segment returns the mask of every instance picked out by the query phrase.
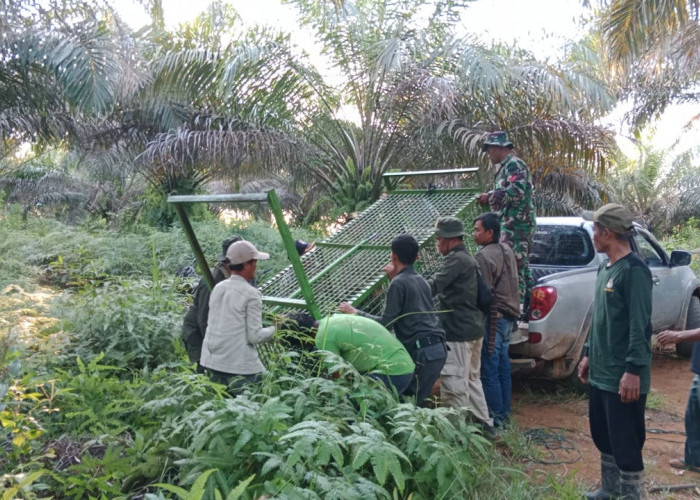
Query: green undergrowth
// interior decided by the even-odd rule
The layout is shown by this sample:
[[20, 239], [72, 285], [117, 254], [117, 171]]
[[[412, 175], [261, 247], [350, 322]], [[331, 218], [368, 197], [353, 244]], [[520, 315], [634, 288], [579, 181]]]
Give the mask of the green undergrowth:
[[[122, 234], [100, 228], [88, 230], [30, 218], [27, 222], [0, 220], [0, 251], [36, 270], [26, 281], [37, 290], [30, 293], [17, 286], [4, 286], [0, 301], [0, 475], [0, 498], [110, 499], [231, 498], [415, 499], [456, 498], [578, 498], [575, 481], [541, 477], [533, 481], [522, 466], [522, 455], [501, 446], [495, 447], [462, 415], [450, 409], [424, 409], [399, 401], [380, 384], [361, 376], [339, 358], [287, 351], [278, 344], [264, 350], [268, 370], [261, 384], [249, 387], [235, 399], [188, 364], [179, 337], [182, 317], [190, 299], [172, 270], [189, 253], [179, 230], [160, 232], [151, 229]], [[278, 234], [256, 222], [238, 230], [279, 261], [269, 265], [284, 265]], [[195, 227], [208, 255], [217, 254], [222, 236], [235, 232], [210, 222]], [[18, 277], [2, 269], [0, 281], [9, 285]], [[47, 266], [57, 273], [66, 272], [65, 279], [46, 278]]]
[[[260, 385], [250, 387], [235, 399], [228, 397], [224, 387], [212, 383], [181, 361], [151, 369], [129, 370], [105, 363], [102, 355], [87, 363], [78, 358], [73, 369], [55, 371], [53, 379], [27, 374], [13, 381], [12, 390], [4, 397], [3, 427], [5, 446], [12, 451], [4, 461], [3, 487], [22, 498], [52, 497], [57, 498], [184, 498], [223, 498], [240, 492], [241, 498], [369, 498], [564, 498], [555, 491], [554, 484], [531, 485], [523, 471], [503, 458], [471, 423], [450, 409], [420, 409], [409, 403], [401, 403], [381, 385], [360, 376], [336, 357], [330, 365], [321, 363], [318, 355], [281, 352], [269, 360], [269, 371]], [[342, 372], [340, 379], [329, 378], [327, 370]], [[34, 481], [18, 488], [30, 476]], [[8, 359], [18, 360], [13, 351]]]
[[[151, 276], [154, 263], [160, 273], [173, 275], [186, 266], [195, 264], [194, 255], [179, 224], [167, 230], [158, 230], [148, 226], [135, 226], [126, 231], [113, 230], [99, 225], [92, 227], [69, 226], [51, 219], [30, 218], [24, 222], [18, 214], [0, 214], [0, 253], [3, 257], [3, 265], [0, 271], [0, 289], [10, 284], [17, 284], [25, 288], [37, 283], [66, 288], [79, 289], [92, 283], [99, 283], [114, 277], [132, 277]], [[271, 259], [258, 263], [262, 280], [289, 265], [279, 232], [265, 221], [239, 222], [229, 226], [216, 220], [191, 223], [205, 256], [211, 264], [221, 252], [221, 241], [235, 233], [255, 244], [260, 250], [270, 253]], [[320, 238], [316, 233], [293, 227], [292, 236], [310, 240]]]

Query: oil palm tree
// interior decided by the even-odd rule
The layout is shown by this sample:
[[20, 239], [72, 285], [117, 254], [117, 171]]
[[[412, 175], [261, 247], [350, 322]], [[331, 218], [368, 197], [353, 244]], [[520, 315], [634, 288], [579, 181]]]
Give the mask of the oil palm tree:
[[0, 47], [4, 56], [0, 65], [0, 135], [4, 140], [3, 154], [8, 158], [11, 148], [28, 141], [36, 147], [47, 144], [77, 153], [89, 176], [98, 182], [117, 182], [116, 191], [121, 191], [132, 182], [136, 168], [162, 196], [174, 190], [193, 190], [213, 176], [239, 177], [257, 169], [291, 173], [296, 166], [295, 151], [299, 142], [286, 133], [294, 126], [294, 112], [303, 93], [302, 79], [289, 69], [295, 66], [285, 36], [262, 30], [243, 32], [233, 29], [240, 23], [235, 11], [221, 3], [215, 3], [196, 20], [173, 33], [162, 31], [158, 22], [136, 34], [121, 24], [109, 5], [98, 8], [81, 3], [50, 11], [25, 8], [36, 4], [26, 1], [24, 8], [3, 2], [7, 32]]
[[610, 61], [611, 75], [622, 89], [621, 98], [632, 98], [633, 108], [630, 114], [630, 122], [636, 132], [651, 120], [658, 117], [671, 103], [698, 102], [697, 84], [700, 73], [700, 0], [610, 0], [601, 2], [600, 31], [603, 41], [603, 47]]
[[[305, 131], [305, 138], [319, 149], [319, 156], [313, 171], [321, 183], [342, 200], [354, 197], [357, 208], [377, 198], [381, 189], [381, 174], [392, 169], [434, 169], [487, 163], [479, 148], [485, 132], [498, 128], [511, 131], [521, 150], [537, 167], [536, 175], [545, 189], [552, 188], [560, 199], [570, 201], [571, 196], [582, 202], [595, 198], [592, 181], [546, 184], [553, 177], [577, 179], [606, 171], [609, 154], [615, 147], [611, 132], [593, 123], [613, 106], [612, 94], [583, 55], [592, 59], [593, 50], [581, 45], [569, 60], [557, 65], [542, 64], [525, 52], [481, 44], [471, 37], [455, 37], [455, 24], [465, 6], [441, 1], [413, 2], [399, 6], [385, 1], [333, 3], [318, 0], [295, 0], [304, 24], [315, 31], [318, 42], [344, 79], [339, 88], [341, 99], [330, 101], [313, 129]], [[352, 107], [357, 117], [356, 124], [338, 119], [335, 114], [338, 104]]]

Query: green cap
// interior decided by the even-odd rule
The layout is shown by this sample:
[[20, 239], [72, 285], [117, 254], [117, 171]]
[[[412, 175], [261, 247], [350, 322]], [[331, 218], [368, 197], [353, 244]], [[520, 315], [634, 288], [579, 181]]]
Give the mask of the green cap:
[[441, 217], [436, 222], [435, 227], [435, 231], [438, 236], [446, 238], [452, 238], [464, 235], [462, 222], [460, 219], [453, 217]]
[[513, 144], [509, 140], [506, 131], [497, 131], [488, 134], [486, 139], [482, 147], [482, 151], [486, 152], [489, 146], [496, 146], [505, 147], [513, 149]]
[[583, 212], [582, 217], [586, 220], [591, 220], [598, 223], [616, 233], [624, 235], [629, 235], [634, 234], [635, 230], [633, 222], [634, 218], [632, 212], [622, 205], [615, 203], [610, 203], [603, 206], [594, 212], [589, 211]]

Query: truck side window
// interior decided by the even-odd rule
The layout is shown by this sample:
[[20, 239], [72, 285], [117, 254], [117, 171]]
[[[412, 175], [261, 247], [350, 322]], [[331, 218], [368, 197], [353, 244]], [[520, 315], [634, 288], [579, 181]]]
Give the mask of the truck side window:
[[665, 265], [665, 260], [662, 254], [654, 247], [652, 243], [645, 238], [641, 233], [634, 236], [634, 238], [638, 253], [641, 259], [645, 261], [649, 267], [656, 267]]
[[580, 228], [561, 225], [542, 225], [537, 227], [530, 255], [530, 263], [534, 264], [552, 266], [585, 266], [594, 258], [595, 252], [591, 241], [586, 231]]

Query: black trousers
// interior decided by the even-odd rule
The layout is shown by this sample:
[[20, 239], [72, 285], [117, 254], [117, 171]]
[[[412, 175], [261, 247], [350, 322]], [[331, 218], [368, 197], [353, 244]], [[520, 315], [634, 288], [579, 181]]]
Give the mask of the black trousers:
[[643, 470], [642, 450], [646, 435], [644, 416], [647, 394], [642, 394], [637, 401], [630, 403], [622, 403], [619, 394], [602, 390], [589, 386], [589, 418], [591, 434], [594, 442], [600, 452], [614, 456], [617, 466], [624, 472], [638, 472]]
[[234, 397], [242, 392], [244, 387], [248, 384], [260, 383], [262, 380], [262, 375], [261, 373], [246, 375], [231, 374], [204, 367], [209, 376], [211, 381], [217, 383], [227, 385], [229, 394]]
[[416, 396], [416, 404], [421, 407], [425, 406], [426, 400], [439, 376], [445, 362], [447, 355], [447, 350], [445, 342], [441, 339], [435, 339], [434, 343], [427, 345], [422, 344], [407, 346], [407, 349], [416, 366], [413, 378], [403, 395]]

